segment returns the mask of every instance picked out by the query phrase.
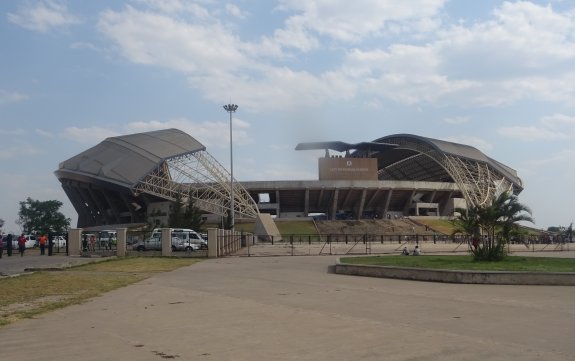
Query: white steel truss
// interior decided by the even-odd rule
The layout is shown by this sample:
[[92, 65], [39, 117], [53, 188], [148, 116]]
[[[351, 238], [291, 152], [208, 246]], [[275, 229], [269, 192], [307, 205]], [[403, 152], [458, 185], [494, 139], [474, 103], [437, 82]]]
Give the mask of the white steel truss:
[[[407, 158], [388, 166], [389, 171], [397, 172], [401, 172], [403, 167], [409, 167], [412, 162], [424, 156], [435, 162], [444, 169], [453, 179], [460, 189], [469, 207], [470, 206], [481, 207], [490, 204], [493, 199], [505, 192], [513, 192], [513, 183], [506, 177], [486, 163], [461, 157], [456, 155], [444, 153], [424, 142], [414, 141], [408, 138], [399, 137], [388, 141], [399, 144], [402, 147], [416, 151], [417, 153]], [[380, 174], [385, 170], [380, 170]]]
[[[195, 206], [205, 211], [223, 216], [227, 214], [230, 209], [231, 199], [231, 175], [221, 164], [206, 151], [200, 151], [171, 158], [162, 163], [152, 172], [139, 182], [134, 191], [150, 194], [174, 201], [178, 198], [185, 200], [191, 197], [194, 201]], [[234, 179], [233, 183], [234, 195], [234, 211], [239, 217], [256, 218], [259, 213], [258, 207], [243, 186]]]
[[464, 195], [467, 202], [471, 205], [478, 207], [489, 205], [494, 198], [504, 192], [513, 192], [513, 184], [508, 180], [489, 167], [488, 164], [469, 160], [451, 155], [444, 155], [442, 164], [458, 185]]

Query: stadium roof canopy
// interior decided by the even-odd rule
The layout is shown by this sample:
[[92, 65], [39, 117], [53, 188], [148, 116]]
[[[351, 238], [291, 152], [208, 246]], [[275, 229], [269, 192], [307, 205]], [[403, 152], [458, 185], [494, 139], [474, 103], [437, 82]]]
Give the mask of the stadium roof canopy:
[[107, 138], [99, 144], [61, 163], [59, 168], [60, 172], [74, 173], [79, 176], [94, 178], [107, 182], [113, 182], [128, 187], [134, 187], [160, 164], [166, 160], [195, 153], [201, 151], [205, 151], [206, 147], [190, 136], [176, 129], [167, 129], [153, 132], [133, 134], [124, 136]]
[[[79, 226], [85, 226], [101, 224], [128, 223], [144, 219], [146, 215], [138, 215], [137, 211], [144, 208], [137, 202], [146, 202], [192, 198], [196, 206], [208, 212], [224, 215], [229, 207], [231, 191], [231, 177], [228, 171], [223, 167], [206, 151], [206, 147], [189, 135], [177, 129], [167, 129], [149, 132], [108, 138], [97, 145], [61, 163], [55, 173], [79, 215]], [[239, 183], [233, 182], [236, 213], [246, 216], [256, 216], [258, 212], [255, 203]]]
[[511, 191], [516, 194], [523, 190], [522, 183], [515, 170], [487, 156], [477, 149], [471, 146], [409, 134], [397, 134], [378, 138], [373, 142], [393, 144], [398, 146], [388, 149], [368, 153], [362, 150], [353, 153], [357, 156], [367, 155], [378, 158], [378, 166], [379, 180], [404, 180], [442, 182], [455, 182], [461, 190], [468, 204], [476, 206], [487, 204], [497, 195], [505, 191]]
[[334, 150], [340, 152], [352, 150], [358, 151], [362, 150], [370, 152], [371, 151], [382, 151], [398, 147], [394, 144], [383, 143], [379, 142], [374, 142], [348, 143], [340, 141], [329, 141], [327, 142], [316, 142], [300, 143], [296, 146], [295, 150], [314, 150], [327, 149]]

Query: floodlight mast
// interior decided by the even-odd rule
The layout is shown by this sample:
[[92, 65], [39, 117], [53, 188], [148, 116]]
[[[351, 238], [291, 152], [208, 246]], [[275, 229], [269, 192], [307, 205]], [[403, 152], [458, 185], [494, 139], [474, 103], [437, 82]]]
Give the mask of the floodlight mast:
[[233, 181], [234, 183], [233, 170], [233, 143], [232, 120], [232, 114], [238, 109], [238, 105], [234, 104], [227, 104], [222, 107], [229, 113], [230, 135], [230, 171], [231, 175], [230, 180], [230, 220], [231, 230], [233, 231], [235, 227], [235, 216], [234, 218], [235, 211], [234, 190], [234, 186]]

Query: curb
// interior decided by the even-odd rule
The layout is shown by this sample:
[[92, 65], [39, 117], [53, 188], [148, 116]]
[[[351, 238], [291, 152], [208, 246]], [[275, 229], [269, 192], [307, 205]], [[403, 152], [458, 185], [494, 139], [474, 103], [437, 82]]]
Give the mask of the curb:
[[513, 285], [542, 285], [565, 286], [575, 286], [575, 272], [531, 272], [509, 271], [467, 271], [435, 269], [415, 268], [388, 266], [364, 265], [353, 265], [342, 263], [338, 257], [335, 267], [335, 274], [374, 277], [433, 282], [451, 283], [472, 284]]

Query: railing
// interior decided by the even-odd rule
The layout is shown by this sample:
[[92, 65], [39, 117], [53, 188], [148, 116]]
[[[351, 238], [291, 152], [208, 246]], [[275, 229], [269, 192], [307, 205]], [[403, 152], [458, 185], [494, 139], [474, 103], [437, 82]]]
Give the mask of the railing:
[[[343, 255], [400, 254], [405, 247], [411, 254], [416, 245], [424, 253], [468, 253], [472, 246], [466, 237], [459, 236], [408, 234], [292, 234], [279, 237], [261, 236], [254, 236], [255, 243], [248, 248], [243, 248], [235, 254], [242, 256], [291, 256], [314, 255]], [[552, 245], [532, 242], [528, 243], [520, 240], [514, 242], [510, 242], [508, 246], [510, 252], [541, 251], [564, 251], [569, 250], [569, 244], [565, 243]]]

